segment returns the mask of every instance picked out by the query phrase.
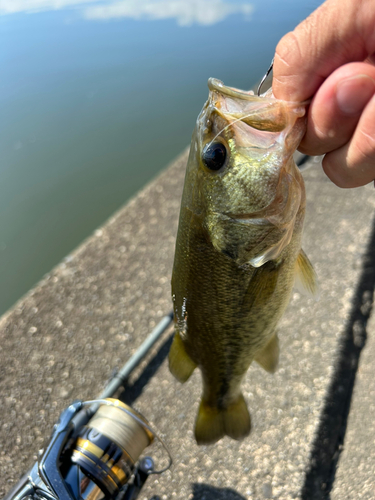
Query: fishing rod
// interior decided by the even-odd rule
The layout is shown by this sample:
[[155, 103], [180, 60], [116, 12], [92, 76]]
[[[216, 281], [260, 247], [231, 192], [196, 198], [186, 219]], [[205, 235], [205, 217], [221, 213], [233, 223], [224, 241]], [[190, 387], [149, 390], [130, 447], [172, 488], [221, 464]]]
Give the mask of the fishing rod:
[[[53, 428], [52, 435], [45, 449], [40, 451], [38, 459], [29, 472], [24, 475], [16, 486], [5, 496], [5, 500], [136, 500], [148, 477], [153, 474], [160, 474], [172, 466], [172, 458], [166, 446], [144, 416], [119, 400], [112, 397], [126, 381], [155, 343], [172, 323], [173, 313], [171, 312], [161, 320], [151, 333], [118, 373], [114, 375], [98, 398], [90, 401], [73, 401], [61, 414], [58, 421]], [[156, 439], [160, 442], [168, 456], [168, 464], [159, 470], [155, 469], [154, 461], [151, 456], [140, 457], [145, 448], [152, 444]]]

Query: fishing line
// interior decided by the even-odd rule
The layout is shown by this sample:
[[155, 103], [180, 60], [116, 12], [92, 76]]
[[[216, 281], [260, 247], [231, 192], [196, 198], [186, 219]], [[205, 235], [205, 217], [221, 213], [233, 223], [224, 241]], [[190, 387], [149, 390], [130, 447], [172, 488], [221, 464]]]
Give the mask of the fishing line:
[[159, 435], [155, 432], [156, 431], [144, 421], [137, 417], [133, 412], [122, 406], [118, 402], [114, 401], [114, 402], [107, 399], [98, 399], [94, 400], [86, 401], [81, 404], [84, 406], [89, 406], [98, 404], [116, 408], [120, 410], [126, 414], [138, 423], [142, 427], [147, 429], [151, 434], [157, 438], [168, 455], [169, 459], [168, 465], [161, 469], [156, 471], [149, 471], [148, 475], [149, 474], [160, 474], [164, 472], [170, 468], [173, 462], [172, 457], [166, 445]]
[[[263, 77], [258, 87], [257, 92], [257, 96], [260, 97], [260, 91], [263, 84], [266, 79], [272, 70], [274, 61], [274, 58], [273, 58], [269, 67], [266, 73]], [[230, 126], [239, 121], [241, 121], [245, 118], [250, 117], [252, 113], [249, 114], [235, 120], [222, 129], [210, 142], [208, 145], [209, 147], [215, 139], [224, 131]]]
[[[236, 122], [241, 121], [246, 118], [251, 116], [254, 113], [250, 113], [250, 114], [242, 116], [241, 118], [238, 118], [233, 121], [226, 126], [220, 131], [217, 134], [213, 139], [209, 142], [207, 147], [208, 147], [214, 142], [217, 137], [229, 127], [235, 124]], [[222, 114], [225, 116], [225, 113]], [[228, 114], [230, 115], [229, 112]]]

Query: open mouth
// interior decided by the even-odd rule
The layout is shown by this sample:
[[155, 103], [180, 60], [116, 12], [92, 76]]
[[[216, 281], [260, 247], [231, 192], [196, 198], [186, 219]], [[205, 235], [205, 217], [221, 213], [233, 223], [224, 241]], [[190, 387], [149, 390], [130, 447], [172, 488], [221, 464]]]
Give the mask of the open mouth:
[[255, 96], [253, 91], [245, 91], [230, 87], [225, 86], [221, 81], [215, 78], [209, 78], [208, 83], [209, 90], [218, 92], [225, 95], [236, 98], [252, 101], [259, 100], [259, 97]]

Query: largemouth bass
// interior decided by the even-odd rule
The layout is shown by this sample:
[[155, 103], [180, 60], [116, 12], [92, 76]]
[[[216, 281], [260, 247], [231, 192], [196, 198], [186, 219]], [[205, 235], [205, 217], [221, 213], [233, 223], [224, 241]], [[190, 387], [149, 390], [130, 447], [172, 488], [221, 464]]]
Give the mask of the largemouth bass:
[[186, 381], [198, 365], [203, 379], [203, 393], [195, 427], [195, 436], [198, 444], [213, 443], [225, 435], [239, 440], [249, 434], [251, 426], [249, 413], [240, 388], [241, 382], [253, 359], [269, 372], [274, 372], [278, 362], [279, 351], [276, 327], [288, 304], [296, 276], [309, 292], [315, 292], [315, 275], [310, 263], [301, 248], [301, 239], [305, 209], [304, 181], [292, 157], [305, 131], [305, 105], [276, 100], [268, 94], [260, 97], [224, 85], [216, 79], [209, 79], [209, 97], [200, 114], [193, 134], [182, 199], [172, 279], [172, 293], [176, 331], [169, 355], [170, 372], [181, 382]]

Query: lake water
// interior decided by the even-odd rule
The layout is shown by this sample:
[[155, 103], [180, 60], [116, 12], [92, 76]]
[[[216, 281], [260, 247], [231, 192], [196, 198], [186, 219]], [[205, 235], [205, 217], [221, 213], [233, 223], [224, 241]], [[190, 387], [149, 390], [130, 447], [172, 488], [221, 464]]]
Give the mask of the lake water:
[[254, 86], [268, 68], [278, 41], [284, 33], [291, 30], [322, 2], [311, 0], [121, 0], [113, 1], [71, 0], [0, 0], [0, 314], [6, 310], [56, 264], [182, 151], [189, 142], [196, 118], [207, 96], [207, 78], [213, 76], [232, 86], [246, 89]]

